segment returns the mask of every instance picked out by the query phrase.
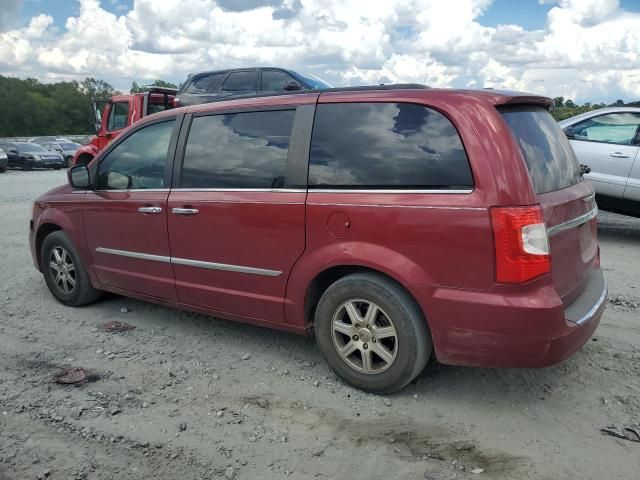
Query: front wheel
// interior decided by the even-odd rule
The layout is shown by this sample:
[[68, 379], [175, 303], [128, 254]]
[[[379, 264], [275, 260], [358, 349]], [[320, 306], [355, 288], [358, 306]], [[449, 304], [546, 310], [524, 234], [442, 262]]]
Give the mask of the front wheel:
[[344, 380], [355, 387], [371, 393], [389, 393], [403, 388], [423, 370], [431, 354], [432, 342], [424, 316], [415, 302], [403, 288], [391, 280], [381, 275], [372, 273], [358, 273], [346, 276], [332, 284], [321, 297], [315, 315], [315, 335], [320, 349], [330, 367]]
[[63, 231], [55, 231], [45, 238], [42, 245], [40, 261], [43, 274], [48, 287], [51, 292], [62, 304], [75, 307], [90, 303], [99, 298], [101, 292], [92, 286], [87, 272], [71, 241]]

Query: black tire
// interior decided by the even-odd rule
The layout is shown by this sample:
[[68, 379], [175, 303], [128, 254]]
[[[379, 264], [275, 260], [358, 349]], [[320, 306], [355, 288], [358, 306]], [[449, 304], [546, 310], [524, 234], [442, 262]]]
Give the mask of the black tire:
[[[394, 392], [404, 387], [416, 377], [425, 367], [432, 351], [432, 339], [423, 314], [413, 298], [400, 286], [383, 275], [366, 272], [346, 276], [335, 282], [324, 292], [317, 306], [314, 323], [316, 340], [329, 366], [346, 382], [357, 388], [372, 393], [381, 394]], [[351, 365], [338, 352], [338, 340], [334, 339], [333, 323], [334, 315], [339, 316], [344, 304], [354, 299], [356, 305], [363, 305], [368, 310], [367, 302], [374, 302], [381, 310], [381, 316], [376, 321], [383, 325], [390, 323], [395, 329], [395, 339], [378, 340], [377, 344], [391, 340], [393, 348], [387, 350], [395, 351], [394, 361], [385, 363], [375, 351], [378, 365], [383, 365], [377, 373], [364, 373]], [[367, 345], [375, 346], [376, 340], [370, 337], [370, 333], [375, 334], [375, 327], [369, 330], [362, 329], [362, 337], [374, 343], [361, 344], [359, 352], [354, 351], [351, 357], [353, 364], [360, 358], [364, 369], [363, 348], [370, 349]], [[336, 338], [342, 338], [345, 343], [351, 343], [348, 334], [336, 335]], [[363, 342], [357, 335], [352, 340]]]
[[[43, 274], [48, 287], [51, 292], [58, 301], [65, 305], [74, 307], [81, 306], [93, 302], [99, 298], [101, 294], [100, 290], [95, 289], [91, 284], [89, 276], [76, 250], [66, 234], [62, 231], [55, 231], [48, 235], [42, 243], [40, 259]], [[58, 249], [58, 253], [62, 249], [67, 252], [74, 269], [72, 275], [76, 284], [65, 293], [62, 282], [57, 282], [54, 276], [54, 271], [50, 266], [50, 258], [55, 258], [54, 249]], [[70, 283], [65, 281], [64, 283], [69, 287]]]
[[54, 170], [59, 170], [62, 168], [58, 166], [56, 166], [52, 168], [54, 168]]
[[31, 171], [33, 168], [32, 164], [29, 161], [25, 160], [21, 168], [21, 170], [26, 171]]
[[5, 173], [7, 171], [7, 167], [4, 167], [0, 168], [0, 173]]

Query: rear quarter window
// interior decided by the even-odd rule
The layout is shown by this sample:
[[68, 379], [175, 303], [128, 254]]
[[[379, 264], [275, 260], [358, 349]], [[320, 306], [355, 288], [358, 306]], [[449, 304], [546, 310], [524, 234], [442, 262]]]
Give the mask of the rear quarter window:
[[571, 146], [566, 136], [548, 111], [541, 107], [535, 106], [511, 106], [499, 108], [500, 112], [522, 152], [536, 194], [542, 194], [563, 189], [579, 183], [582, 179], [578, 162]]
[[445, 116], [434, 110], [420, 105], [405, 103], [337, 103], [318, 105], [314, 122], [310, 155], [309, 188], [370, 189], [466, 189], [473, 187], [473, 180], [468, 160], [457, 130]]

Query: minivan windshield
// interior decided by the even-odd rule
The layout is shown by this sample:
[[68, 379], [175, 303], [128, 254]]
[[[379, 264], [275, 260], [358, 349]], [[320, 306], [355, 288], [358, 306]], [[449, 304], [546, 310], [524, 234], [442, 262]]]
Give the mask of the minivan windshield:
[[517, 106], [500, 107], [500, 112], [518, 143], [528, 168], [535, 192], [541, 194], [566, 188], [581, 182], [580, 168], [570, 143], [557, 123], [546, 109], [538, 106], [521, 105]]

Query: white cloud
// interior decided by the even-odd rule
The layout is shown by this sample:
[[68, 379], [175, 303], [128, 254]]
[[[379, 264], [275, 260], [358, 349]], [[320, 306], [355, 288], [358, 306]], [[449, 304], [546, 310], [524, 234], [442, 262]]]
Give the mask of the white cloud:
[[135, 0], [134, 9], [124, 14], [109, 13], [104, 7], [120, 12], [123, 4], [116, 0], [79, 0], [79, 15], [68, 18], [63, 29], [57, 30], [50, 15], [34, 16], [27, 26], [0, 34], [0, 74], [29, 75], [51, 80], [95, 76], [125, 90], [135, 78], [138, 82], [162, 78], [180, 83], [188, 73], [208, 69], [254, 65], [280, 65], [311, 72], [337, 85], [388, 82], [420, 82], [435, 86], [511, 88], [590, 101], [640, 98], [640, 15], [621, 10], [618, 0], [539, 0], [551, 5], [544, 29], [529, 31], [518, 25], [483, 26], [481, 14], [489, 8], [492, 0], [392, 0], [381, 2], [358, 0], [222, 0]]

